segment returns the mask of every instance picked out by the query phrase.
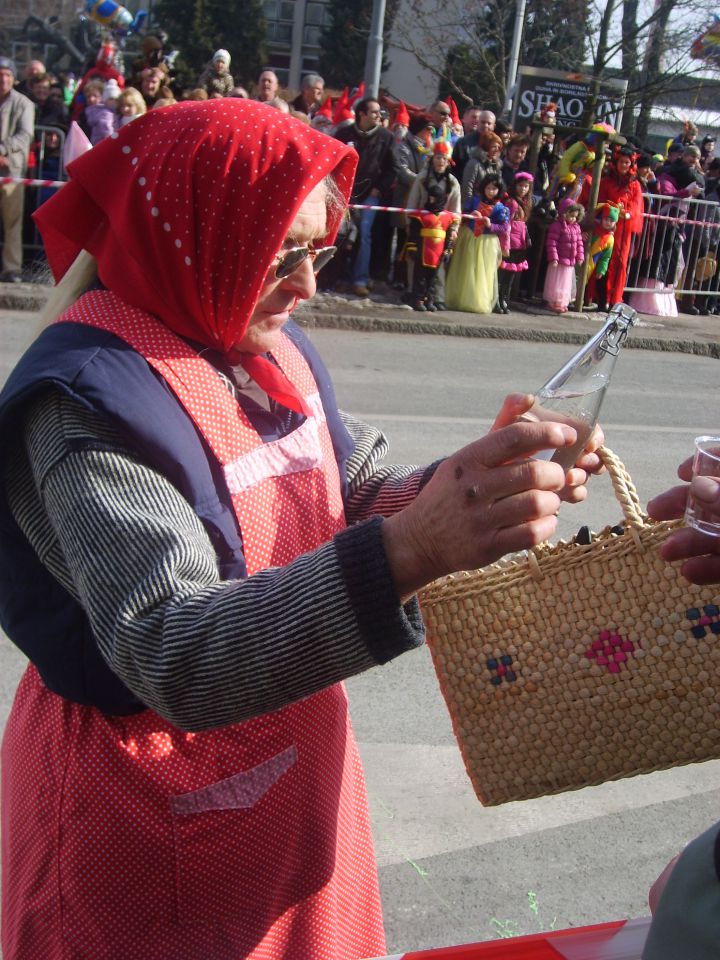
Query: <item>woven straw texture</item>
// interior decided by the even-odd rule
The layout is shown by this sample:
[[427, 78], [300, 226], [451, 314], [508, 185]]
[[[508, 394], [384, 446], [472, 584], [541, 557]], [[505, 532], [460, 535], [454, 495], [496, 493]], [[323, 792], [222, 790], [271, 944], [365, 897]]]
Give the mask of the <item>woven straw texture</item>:
[[480, 801], [487, 806], [545, 795], [720, 756], [720, 594], [717, 587], [692, 586], [658, 554], [661, 543], [681, 522], [656, 522], [643, 515], [635, 487], [621, 462], [606, 447], [600, 451], [624, 514], [624, 533], [608, 526], [588, 544], [561, 541], [556, 545], [544, 544], [515, 559], [437, 581], [422, 592], [421, 599], [432, 656], [468, 773]]

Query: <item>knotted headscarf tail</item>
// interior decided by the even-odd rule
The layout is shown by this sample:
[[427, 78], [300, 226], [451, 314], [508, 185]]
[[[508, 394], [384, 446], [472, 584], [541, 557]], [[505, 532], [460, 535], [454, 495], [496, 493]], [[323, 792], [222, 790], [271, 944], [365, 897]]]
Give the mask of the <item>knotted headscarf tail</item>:
[[[99, 276], [104, 285], [129, 303], [160, 318], [175, 333], [225, 352], [242, 339], [271, 261], [280, 248], [303, 200], [318, 182], [332, 172], [343, 197], [349, 197], [358, 156], [353, 149], [272, 108], [253, 101], [227, 98], [185, 103], [154, 110], [130, 123], [69, 165], [70, 182], [34, 213], [56, 281], [63, 275], [82, 248], [98, 260]], [[323, 245], [332, 244], [340, 222], [340, 213], [330, 222]]]

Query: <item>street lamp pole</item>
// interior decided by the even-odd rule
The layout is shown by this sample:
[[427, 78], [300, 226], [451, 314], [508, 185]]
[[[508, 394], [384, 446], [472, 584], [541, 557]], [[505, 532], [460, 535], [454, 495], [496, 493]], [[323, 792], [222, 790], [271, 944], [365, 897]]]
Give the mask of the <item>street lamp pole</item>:
[[526, 0], [516, 0], [516, 12], [510, 57], [506, 83], [506, 90], [502, 113], [504, 115], [509, 111], [512, 101], [511, 92], [516, 83], [519, 61], [520, 48], [524, 24], [526, 5]]
[[367, 47], [364, 76], [366, 97], [378, 97], [383, 55], [383, 35], [386, 0], [373, 0], [371, 27]]

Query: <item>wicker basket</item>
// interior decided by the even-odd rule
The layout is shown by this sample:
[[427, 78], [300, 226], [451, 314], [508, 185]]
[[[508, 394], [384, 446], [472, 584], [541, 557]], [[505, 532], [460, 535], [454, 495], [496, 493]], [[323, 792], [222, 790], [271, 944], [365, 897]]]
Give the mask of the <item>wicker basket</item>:
[[469, 776], [481, 803], [489, 805], [540, 796], [720, 756], [720, 596], [717, 586], [699, 587], [686, 582], [677, 568], [660, 558], [659, 546], [680, 521], [654, 522], [644, 515], [634, 486], [622, 463], [606, 447], [600, 451], [625, 517], [624, 531], [609, 526], [588, 543], [543, 544], [516, 559], [438, 581], [424, 590], [421, 599], [432, 656]]

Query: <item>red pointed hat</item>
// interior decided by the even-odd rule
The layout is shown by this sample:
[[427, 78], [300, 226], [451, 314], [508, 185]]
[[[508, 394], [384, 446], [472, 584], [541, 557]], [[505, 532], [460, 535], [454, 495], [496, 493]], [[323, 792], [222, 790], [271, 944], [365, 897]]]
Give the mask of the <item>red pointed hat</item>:
[[363, 79], [356, 89], [355, 93], [352, 97], [352, 105], [358, 101], [363, 99], [365, 95], [365, 83]]
[[333, 114], [331, 98], [332, 97], [328, 96], [320, 108], [316, 112], [315, 116], [323, 116], [327, 118], [332, 121], [333, 119]]
[[348, 89], [349, 88], [345, 87], [340, 97], [336, 103], [333, 115], [333, 122], [336, 127], [351, 122], [356, 118], [349, 102]]
[[448, 96], [445, 101], [448, 105], [450, 109], [450, 118], [452, 124], [457, 124], [461, 123], [459, 112], [456, 104], [452, 97]]
[[393, 123], [396, 125], [402, 125], [408, 127], [410, 122], [409, 114], [406, 106], [403, 101], [399, 101], [399, 105], [396, 111]]

